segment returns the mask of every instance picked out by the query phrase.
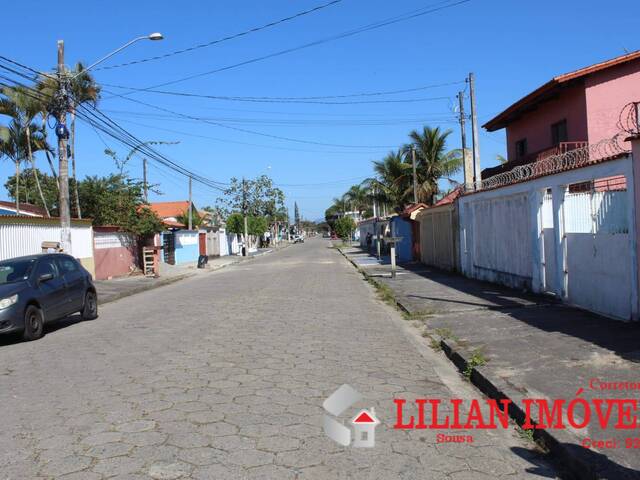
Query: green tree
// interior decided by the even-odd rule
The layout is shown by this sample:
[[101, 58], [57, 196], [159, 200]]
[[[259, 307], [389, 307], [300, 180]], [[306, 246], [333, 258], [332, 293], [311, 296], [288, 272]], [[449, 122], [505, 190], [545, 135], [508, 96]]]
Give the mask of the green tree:
[[[409, 173], [411, 168], [410, 150], [415, 147], [417, 168], [418, 201], [433, 205], [439, 192], [438, 180], [445, 178], [451, 181], [450, 177], [461, 169], [463, 163], [462, 152], [458, 149], [447, 151], [446, 142], [452, 130], [441, 131], [439, 127], [433, 128], [425, 126], [421, 132], [414, 130], [409, 135], [411, 142], [402, 149], [408, 158]], [[413, 185], [410, 179], [405, 195], [405, 203], [412, 203], [412, 198]], [[411, 202], [406, 202], [406, 197], [411, 198]]]
[[243, 212], [245, 206], [244, 202], [246, 198], [246, 207], [248, 215], [265, 216], [271, 221], [277, 218], [282, 218], [285, 212], [284, 201], [284, 193], [279, 188], [275, 187], [271, 178], [265, 175], [261, 175], [254, 180], [247, 180], [243, 181], [236, 178], [231, 178], [229, 187], [223, 192], [223, 196], [217, 199], [216, 204], [216, 208], [227, 217], [234, 212]]
[[257, 237], [261, 237], [265, 232], [269, 230], [269, 225], [266, 217], [260, 216], [248, 216], [248, 231], [249, 235], [252, 235]]
[[34, 152], [41, 150], [51, 150], [38, 126], [32, 122], [41, 110], [42, 102], [24, 87], [18, 86], [16, 87], [6, 87], [2, 89], [3, 97], [0, 98], [0, 114], [11, 117], [11, 124], [5, 129], [4, 139], [0, 145], [0, 155], [4, 155], [12, 159], [16, 167], [16, 209], [19, 213], [19, 194], [20, 164], [29, 161], [39, 195], [48, 217], [49, 213], [48, 207], [41, 189], [35, 162]]
[[294, 202], [294, 222], [297, 228], [299, 228], [300, 222], [300, 216], [299, 209], [297, 203], [298, 202]]
[[[192, 211], [192, 228], [197, 229], [204, 224], [204, 217], [202, 216], [193, 208]], [[185, 211], [176, 218], [177, 221], [185, 225], [189, 225], [189, 211], [188, 209]]]
[[242, 214], [236, 212], [231, 214], [227, 217], [226, 224], [226, 229], [228, 232], [240, 235], [244, 234], [244, 218]]
[[334, 226], [334, 230], [338, 236], [342, 239], [346, 241], [350, 239], [352, 234], [356, 227], [354, 220], [348, 216], [343, 216], [335, 221]]
[[91, 176], [78, 183], [79, 198], [85, 212], [85, 216], [92, 218], [94, 225], [116, 225], [127, 231], [140, 235], [147, 235], [159, 232], [163, 229], [162, 221], [143, 201], [143, 187], [142, 182], [132, 179], [125, 175], [113, 174], [105, 177]]
[[[16, 198], [17, 185], [19, 185], [20, 202], [31, 203], [40, 207], [44, 208], [35, 180], [36, 175], [29, 168], [21, 171], [17, 184], [15, 175], [8, 178], [4, 185], [5, 189], [8, 191], [9, 197], [15, 200]], [[40, 171], [37, 175], [39, 179], [40, 186], [46, 203], [52, 216], [58, 216], [58, 204], [59, 200], [57, 179]]]
[[372, 192], [372, 196], [380, 205], [383, 204], [398, 212], [404, 209], [405, 204], [408, 203], [408, 195], [411, 179], [412, 169], [411, 165], [405, 162], [403, 155], [400, 151], [391, 151], [382, 161], [373, 161], [374, 172], [376, 173], [376, 177], [369, 179], [364, 182], [364, 186]]

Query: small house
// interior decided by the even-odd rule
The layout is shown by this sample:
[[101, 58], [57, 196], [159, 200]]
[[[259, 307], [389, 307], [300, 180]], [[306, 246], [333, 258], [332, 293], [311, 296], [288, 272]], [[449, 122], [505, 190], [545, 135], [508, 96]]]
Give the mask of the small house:
[[375, 414], [375, 410], [371, 407], [370, 411], [365, 409], [361, 410], [353, 419], [351, 422], [354, 428], [354, 441], [353, 446], [355, 447], [370, 448], [375, 446], [375, 429], [380, 423]]

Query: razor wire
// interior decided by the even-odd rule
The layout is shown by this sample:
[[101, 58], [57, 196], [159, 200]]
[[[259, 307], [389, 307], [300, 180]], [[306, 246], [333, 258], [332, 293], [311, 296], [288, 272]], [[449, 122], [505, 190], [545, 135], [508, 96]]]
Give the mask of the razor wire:
[[[630, 153], [631, 149], [627, 139], [629, 132], [625, 128], [623, 130], [611, 138], [563, 153], [546, 157], [527, 164], [515, 167], [509, 171], [501, 173], [481, 181], [473, 183], [466, 183], [462, 188], [463, 193], [472, 193], [481, 190], [492, 189], [527, 181], [540, 177], [559, 173], [565, 171], [584, 167]], [[633, 114], [625, 114], [632, 118], [629, 122], [633, 122]], [[627, 123], [628, 127], [634, 123]]]

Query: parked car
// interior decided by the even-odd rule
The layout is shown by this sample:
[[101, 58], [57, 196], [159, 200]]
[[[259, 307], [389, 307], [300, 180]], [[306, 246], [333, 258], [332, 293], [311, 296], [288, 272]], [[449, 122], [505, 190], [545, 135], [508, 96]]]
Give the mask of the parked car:
[[304, 237], [301, 235], [297, 234], [293, 236], [293, 243], [304, 243]]
[[21, 332], [24, 340], [34, 340], [42, 337], [45, 323], [79, 312], [84, 320], [96, 319], [98, 315], [97, 294], [91, 276], [74, 257], [64, 254], [57, 253], [21, 257], [0, 261], [0, 333]]

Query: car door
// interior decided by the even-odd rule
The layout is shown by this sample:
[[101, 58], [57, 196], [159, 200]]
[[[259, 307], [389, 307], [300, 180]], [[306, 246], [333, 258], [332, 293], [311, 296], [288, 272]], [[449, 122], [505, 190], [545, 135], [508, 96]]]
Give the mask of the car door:
[[68, 314], [76, 312], [80, 310], [84, 301], [85, 285], [84, 273], [75, 259], [66, 255], [60, 255], [55, 258], [58, 269], [66, 285], [67, 304], [65, 305], [64, 314]]
[[[59, 273], [58, 269], [53, 257], [48, 256], [40, 259], [36, 268], [34, 276], [36, 284], [35, 288], [37, 292], [37, 299], [41, 306], [46, 321], [55, 319], [65, 315], [66, 306], [68, 302], [66, 292], [66, 285], [63, 278]], [[51, 277], [45, 280], [40, 280], [43, 275], [51, 275]]]

